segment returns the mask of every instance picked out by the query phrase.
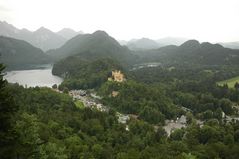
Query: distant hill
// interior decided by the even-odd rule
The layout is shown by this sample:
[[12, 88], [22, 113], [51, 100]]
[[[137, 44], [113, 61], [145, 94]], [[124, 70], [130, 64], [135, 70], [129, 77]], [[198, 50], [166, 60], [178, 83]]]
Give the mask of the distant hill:
[[62, 59], [72, 55], [80, 57], [81, 59], [88, 60], [93, 60], [103, 58], [108, 58], [115, 59], [121, 62], [128, 63], [129, 63], [135, 60], [135, 57], [127, 47], [122, 46], [113, 38], [109, 36], [106, 32], [102, 31], [96, 31], [95, 33], [89, 34], [78, 35], [74, 37], [68, 41], [61, 47], [58, 49], [52, 50], [47, 52], [47, 54], [57, 59]]
[[227, 48], [225, 48], [222, 46], [218, 44], [212, 44], [207, 42], [201, 43], [195, 40], [189, 40], [179, 46], [171, 45], [167, 46], [157, 49], [138, 53], [141, 57], [142, 61], [156, 61], [164, 63], [169, 63], [174, 64], [172, 63], [183, 64], [192, 64], [215, 65], [234, 64], [238, 64], [239, 58], [239, 50], [235, 50]]
[[218, 43], [220, 44], [227, 48], [235, 49], [239, 49], [239, 42], [228, 42], [226, 43]]
[[127, 46], [129, 49], [137, 51], [138, 50], [144, 50], [153, 49], [160, 48], [162, 45], [153, 40], [146, 38], [141, 38], [143, 39], [138, 39], [132, 40], [127, 43]]
[[[45, 51], [53, 48], [57, 48], [63, 45], [66, 41], [66, 39], [59, 35], [51, 31], [50, 30], [43, 27], [39, 28], [39, 29], [32, 33], [31, 39], [27, 40], [28, 41], [35, 46], [39, 47], [40, 48]], [[21, 39], [24, 39], [26, 37], [21, 37]]]
[[155, 41], [163, 46], [172, 45], [177, 45], [178, 46], [182, 44], [188, 40], [189, 39], [184, 38], [174, 37], [164, 37], [166, 38], [162, 38]]
[[78, 34], [78, 33], [73, 31], [69, 29], [64, 29], [56, 33], [49, 30], [49, 29], [42, 27], [37, 30], [33, 32], [30, 31], [26, 29], [19, 29], [8, 23], [4, 21], [0, 21], [0, 35], [8, 37], [12, 37], [12, 38], [24, 40], [28, 42], [36, 47], [40, 48], [44, 51], [61, 47], [67, 40]]
[[81, 31], [77, 32], [72, 29], [68, 28], [65, 28], [61, 30], [56, 33], [66, 39], [70, 39], [79, 34], [85, 34]]
[[24, 40], [19, 40], [7, 37], [0, 36], [0, 63], [4, 63], [7, 67], [7, 69], [21, 69], [33, 66], [34, 65], [50, 63], [51, 62], [51, 58], [47, 55], [40, 49], [33, 46], [27, 42], [23, 41]]
[[178, 46], [187, 41], [189, 39], [184, 38], [174, 37], [164, 37], [166, 38], [157, 39], [159, 40], [154, 40], [146, 38], [137, 39], [133, 39], [129, 41], [121, 40], [119, 40], [119, 43], [122, 45], [126, 45], [130, 50], [137, 51], [148, 50], [153, 49], [157, 49], [161, 47], [170, 45], [174, 45]]

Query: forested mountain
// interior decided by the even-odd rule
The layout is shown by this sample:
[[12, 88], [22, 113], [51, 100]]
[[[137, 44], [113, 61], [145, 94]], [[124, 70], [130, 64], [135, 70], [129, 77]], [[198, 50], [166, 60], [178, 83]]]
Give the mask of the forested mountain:
[[7, 37], [0, 36], [0, 63], [4, 63], [7, 67], [7, 69], [19, 69], [29, 67], [34, 65], [50, 63], [52, 59], [41, 50], [22, 40], [19, 40]]
[[134, 62], [136, 59], [135, 57], [127, 47], [122, 46], [113, 38], [109, 36], [106, 32], [102, 31], [97, 31], [92, 34], [77, 35], [77, 36], [73, 38], [68, 41], [60, 48], [55, 50], [51, 50], [47, 52], [47, 54], [57, 59], [61, 59], [72, 55], [80, 57], [82, 59], [89, 60], [93, 60], [103, 58], [109, 58], [116, 59], [121, 62], [126, 63]]
[[142, 60], [153, 62], [151, 61], [159, 61], [163, 63], [169, 63], [174, 64], [172, 63], [185, 64], [193, 64], [214, 65], [228, 65], [237, 63], [239, 59], [239, 50], [235, 50], [227, 48], [225, 48], [222, 46], [218, 44], [213, 44], [206, 42], [200, 44], [198, 41], [194, 40], [190, 40], [186, 42], [179, 46], [173, 46], [175, 45], [167, 46], [155, 50], [138, 52], [138, 53], [142, 58]]
[[46, 51], [50, 49], [54, 49], [59, 47], [63, 45], [66, 41], [76, 35], [78, 35], [77, 34], [68, 30], [63, 30], [57, 33], [50, 31], [50, 30], [43, 27], [40, 28], [33, 32], [26, 29], [19, 29], [8, 23], [4, 21], [0, 21], [0, 35], [8, 37], [12, 37], [12, 38], [24, 40], [28, 42], [34, 46], [40, 48], [44, 51]]

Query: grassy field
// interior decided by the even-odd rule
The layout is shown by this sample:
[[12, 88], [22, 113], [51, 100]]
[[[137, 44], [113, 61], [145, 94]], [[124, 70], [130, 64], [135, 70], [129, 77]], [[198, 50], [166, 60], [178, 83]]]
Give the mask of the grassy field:
[[236, 77], [222, 81], [216, 83], [221, 86], [225, 84], [227, 84], [229, 88], [234, 88], [235, 83], [238, 82], [239, 84], [239, 76]]
[[81, 100], [77, 100], [73, 103], [75, 103], [76, 107], [80, 109], [84, 108], [84, 106], [83, 102], [79, 101]]

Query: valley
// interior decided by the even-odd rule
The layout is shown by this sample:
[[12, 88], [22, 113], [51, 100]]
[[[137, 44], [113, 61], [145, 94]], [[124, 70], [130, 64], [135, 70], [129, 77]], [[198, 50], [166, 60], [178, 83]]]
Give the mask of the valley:
[[[158, 46], [149, 39], [142, 39], [135, 43], [131, 42], [131, 48], [121, 44], [105, 31], [99, 30], [89, 34], [78, 34], [74, 36], [73, 32], [69, 31], [67, 37], [73, 36], [63, 44], [48, 51], [42, 50], [25, 41], [7, 37], [0, 36], [0, 49], [1, 53], [0, 62], [0, 92], [1, 113], [0, 117], [4, 124], [4, 130], [0, 137], [4, 145], [0, 150], [0, 154], [6, 158], [60, 158], [64, 159], [69, 158], [76, 159], [80, 158], [119, 159], [169, 158], [188, 159], [228, 158], [233, 159], [238, 157], [239, 139], [239, 87], [234, 84], [239, 74], [239, 50], [226, 48], [221, 45], [207, 42], [200, 42], [196, 40], [188, 40], [184, 42], [176, 41], [177, 45]], [[32, 65], [42, 67], [32, 69]], [[41, 28], [39, 32], [46, 29]]]

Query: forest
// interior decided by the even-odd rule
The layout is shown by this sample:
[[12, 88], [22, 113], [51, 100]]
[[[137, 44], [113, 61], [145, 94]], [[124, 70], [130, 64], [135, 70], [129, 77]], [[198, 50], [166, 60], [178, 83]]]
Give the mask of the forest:
[[[222, 113], [229, 115], [237, 115], [238, 113], [234, 105], [239, 102], [239, 90], [237, 86], [230, 88], [226, 85], [220, 86], [216, 84], [215, 80], [218, 76], [218, 72], [209, 71], [205, 71], [205, 68], [194, 68], [195, 70], [175, 68], [169, 69], [165, 67], [147, 68], [131, 71], [124, 71], [127, 80], [122, 83], [107, 80], [112, 69], [121, 69], [120, 65], [116, 64], [110, 60], [102, 60], [90, 62], [86, 61], [87, 64], [76, 62], [80, 67], [63, 67], [70, 70], [61, 86], [69, 89], [83, 89], [94, 88], [103, 98], [101, 102], [110, 107], [109, 112], [100, 112], [97, 110], [88, 108], [80, 109], [75, 105], [72, 98], [66, 93], [58, 93], [49, 88], [24, 88], [16, 84], [10, 84], [5, 81], [2, 73], [0, 82], [1, 92], [1, 122], [1, 141], [0, 154], [1, 158], [30, 158], [63, 159], [68, 158], [75, 159], [79, 158], [120, 159], [152, 158], [163, 159], [167, 158], [190, 159], [202, 159], [221, 158], [236, 159], [239, 155], [239, 122], [234, 120], [228, 121], [223, 118]], [[166, 119], [174, 119], [183, 114], [187, 116], [187, 127], [175, 130], [168, 136], [163, 127]], [[86, 87], [65, 84], [67, 80], [78, 79], [79, 81], [86, 77], [90, 80], [94, 73], [103, 78], [102, 82]], [[137, 115], [139, 119], [130, 119], [127, 123], [129, 130], [126, 129], [126, 125], [118, 122], [116, 114], [116, 111]], [[236, 73], [237, 69], [231, 69], [231, 73], [224, 74], [225, 78], [229, 77]], [[205, 122], [200, 127], [196, 122], [197, 118]], [[110, 96], [112, 91], [116, 91], [120, 93], [114, 97]], [[193, 112], [187, 112], [181, 109], [182, 106], [190, 109]], [[59, 74], [62, 68], [54, 71]], [[1, 72], [4, 68], [1, 64]], [[95, 68], [100, 69], [95, 72]], [[98, 65], [102, 66], [102, 70]]]

